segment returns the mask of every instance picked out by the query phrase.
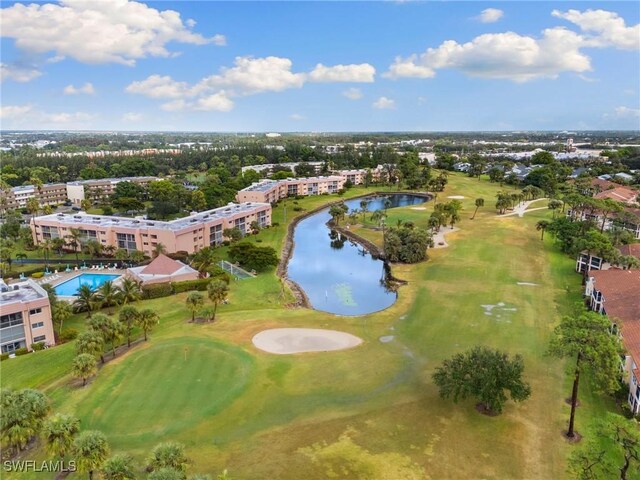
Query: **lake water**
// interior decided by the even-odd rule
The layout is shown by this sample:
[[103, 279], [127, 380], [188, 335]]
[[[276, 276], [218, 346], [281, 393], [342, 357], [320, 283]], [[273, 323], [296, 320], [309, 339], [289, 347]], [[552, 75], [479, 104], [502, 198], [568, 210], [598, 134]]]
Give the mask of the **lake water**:
[[[331, 218], [327, 208], [299, 222], [294, 231], [294, 250], [288, 265], [288, 276], [303, 289], [314, 309], [342, 315], [363, 315], [387, 308], [397, 300], [397, 293], [388, 289], [385, 285], [384, 261], [374, 258], [359, 245], [330, 231], [326, 224]], [[375, 210], [383, 210], [385, 198], [391, 201], [390, 208], [413, 205], [424, 203], [427, 199], [419, 196], [404, 194], [392, 194], [383, 196], [360, 198], [344, 201], [350, 210], [359, 209], [361, 200], [367, 200], [368, 215]]]

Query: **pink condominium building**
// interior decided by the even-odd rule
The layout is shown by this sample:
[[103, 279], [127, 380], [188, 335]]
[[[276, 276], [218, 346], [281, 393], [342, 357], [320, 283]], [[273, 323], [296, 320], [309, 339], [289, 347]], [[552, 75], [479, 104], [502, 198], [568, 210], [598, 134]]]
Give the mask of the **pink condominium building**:
[[95, 240], [105, 246], [110, 245], [130, 251], [139, 250], [150, 257], [156, 244], [162, 244], [168, 253], [182, 251], [193, 253], [204, 247], [218, 245], [223, 242], [223, 231], [228, 228], [237, 228], [243, 234], [249, 232], [251, 223], [256, 221], [261, 227], [271, 225], [271, 204], [249, 202], [238, 204], [233, 204], [170, 221], [149, 220], [110, 216], [92, 215], [82, 212], [75, 214], [55, 214], [37, 217], [31, 221], [32, 235], [37, 243], [50, 238], [68, 237], [72, 228], [79, 230], [84, 241]]
[[238, 192], [236, 196], [237, 201], [242, 202], [256, 202], [273, 203], [288, 196], [304, 195], [334, 194], [343, 187], [346, 180], [343, 176], [324, 176], [304, 178], [289, 178], [282, 180], [263, 180], [252, 185]]
[[0, 347], [1, 353], [13, 353], [20, 348], [26, 347], [30, 350], [32, 344], [42, 342], [46, 345], [54, 345], [55, 342], [50, 305], [47, 293], [43, 288], [31, 280], [15, 283], [8, 286], [0, 279]]

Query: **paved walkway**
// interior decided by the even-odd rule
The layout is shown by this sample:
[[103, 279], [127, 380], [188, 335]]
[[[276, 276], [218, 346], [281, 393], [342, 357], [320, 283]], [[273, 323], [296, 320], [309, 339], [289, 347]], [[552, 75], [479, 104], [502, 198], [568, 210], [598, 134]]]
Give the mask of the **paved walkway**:
[[530, 212], [538, 210], [547, 209], [547, 206], [543, 207], [539, 207], [528, 209], [529, 206], [533, 203], [544, 200], [549, 200], [546, 198], [541, 198], [537, 199], [523, 202], [515, 206], [512, 212], [505, 214], [499, 215], [499, 217], [506, 217], [511, 216], [518, 215], [518, 217], [523, 217], [525, 212]]
[[458, 227], [450, 228], [445, 226], [440, 228], [440, 230], [433, 235], [434, 249], [445, 248], [450, 245], [446, 242], [445, 236], [450, 233], [458, 231], [459, 229]]

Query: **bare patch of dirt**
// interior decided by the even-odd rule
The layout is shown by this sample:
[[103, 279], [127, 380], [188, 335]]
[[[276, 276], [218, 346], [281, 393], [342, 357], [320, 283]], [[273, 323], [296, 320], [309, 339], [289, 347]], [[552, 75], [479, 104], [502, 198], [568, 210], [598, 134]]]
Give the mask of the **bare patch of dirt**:
[[487, 416], [494, 417], [498, 415], [500, 415], [496, 412], [491, 410], [485, 405], [481, 403], [479, 403], [475, 405], [475, 409], [480, 413]]

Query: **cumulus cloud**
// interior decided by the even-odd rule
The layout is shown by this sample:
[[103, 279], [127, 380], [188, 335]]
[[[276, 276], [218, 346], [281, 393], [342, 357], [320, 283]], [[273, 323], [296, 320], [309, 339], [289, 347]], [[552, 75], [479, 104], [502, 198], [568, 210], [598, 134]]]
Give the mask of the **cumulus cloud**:
[[63, 91], [65, 95], [73, 95], [86, 94], [91, 95], [95, 93], [95, 90], [91, 82], [87, 82], [82, 86], [77, 88], [71, 84], [66, 86]]
[[566, 20], [578, 26], [581, 30], [589, 35], [585, 37], [585, 45], [596, 47], [613, 47], [628, 50], [636, 50], [640, 49], [640, 24], [633, 26], [627, 26], [625, 20], [618, 15], [617, 13], [603, 10], [587, 10], [582, 12], [572, 9], [565, 12], [553, 9], [552, 16]]
[[22, 83], [28, 82], [42, 75], [42, 74], [37, 68], [21, 66], [16, 64], [11, 64], [0, 63], [0, 81], [10, 80]]
[[589, 10], [582, 12], [575, 10], [564, 12], [554, 10], [551, 15], [570, 21], [581, 29], [580, 33], [561, 27], [547, 28], [538, 37], [509, 32], [483, 34], [463, 44], [450, 39], [436, 47], [427, 49], [424, 53], [398, 57], [383, 76], [391, 78], [432, 78], [440, 68], [458, 70], [470, 76], [495, 79], [505, 79], [517, 82], [524, 82], [540, 78], [556, 78], [563, 72], [582, 74], [591, 70], [591, 59], [581, 50], [586, 47], [612, 47], [622, 49], [640, 49], [640, 24], [632, 27], [626, 26], [625, 21], [615, 13], [602, 10]]
[[0, 107], [0, 116], [3, 120], [3, 128], [14, 128], [27, 125], [30, 128], [48, 128], [53, 129], [64, 128], [83, 129], [88, 128], [95, 115], [84, 112], [45, 112], [37, 109], [32, 105], [29, 104], [25, 105], [5, 105]]
[[360, 89], [356, 88], [350, 88], [342, 92], [342, 95], [349, 99], [349, 100], [353, 100], [353, 101], [361, 99], [363, 95]]
[[291, 114], [290, 117], [291, 119], [297, 121], [301, 121], [307, 118], [302, 115], [295, 113], [293, 114]]
[[217, 34], [213, 36], [211, 40], [215, 45], [220, 46], [226, 46], [227, 44], [227, 40], [225, 35], [219, 34]]
[[605, 118], [629, 119], [636, 118], [640, 118], [640, 108], [632, 108], [624, 106], [619, 106], [614, 109], [613, 113], [605, 114]]
[[381, 96], [374, 102], [373, 102], [372, 106], [377, 109], [394, 109], [396, 108], [396, 104], [394, 100], [386, 97], [385, 96]]
[[128, 112], [122, 115], [122, 121], [125, 122], [138, 122], [144, 119], [144, 115], [140, 113], [130, 112]]
[[261, 58], [245, 57], [236, 57], [232, 67], [224, 67], [216, 74], [203, 78], [194, 84], [178, 81], [169, 76], [152, 75], [143, 80], [133, 82], [124, 89], [128, 93], [145, 95], [150, 98], [171, 100], [161, 105], [162, 109], [167, 111], [190, 110], [205, 110], [228, 111], [234, 107], [233, 98], [268, 92], [278, 92], [295, 88], [300, 88], [313, 77], [318, 81], [329, 82], [358, 81], [367, 83], [375, 71], [372, 72], [360, 65], [341, 65], [330, 67], [319, 65], [310, 73], [292, 71], [293, 63], [287, 58], [270, 56]]
[[309, 81], [316, 82], [348, 82], [369, 83], [374, 82], [375, 72], [375, 68], [369, 64], [365, 63], [363, 64], [337, 65], [330, 67], [319, 64], [309, 73], [308, 77]]
[[562, 72], [573, 72], [580, 73], [591, 70], [590, 58], [579, 51], [583, 39], [574, 32], [561, 28], [544, 29], [542, 37], [537, 39], [512, 32], [480, 35], [469, 42], [461, 44], [452, 40], [446, 41], [436, 48], [430, 48], [420, 56], [414, 55], [405, 59], [398, 57], [387, 73], [390, 78], [412, 77], [429, 78], [435, 75], [436, 70], [445, 68], [459, 70], [471, 76], [498, 79], [506, 79], [518, 82], [523, 82], [537, 78], [555, 78]]
[[492, 23], [496, 22], [503, 17], [504, 13], [502, 10], [494, 8], [488, 8], [484, 10], [480, 14], [477, 18], [480, 22], [485, 23]]
[[54, 58], [67, 57], [88, 64], [117, 63], [132, 66], [139, 59], [147, 57], [169, 57], [176, 54], [166, 48], [167, 43], [174, 42], [197, 45], [209, 44], [224, 45], [227, 40], [221, 35], [207, 38], [190, 30], [195, 22], [183, 21], [178, 12], [171, 10], [158, 10], [139, 2], [124, 0], [104, 0], [98, 1], [76, 0], [63, 0], [58, 4], [46, 3], [41, 5], [33, 3], [28, 5], [18, 3], [3, 9], [0, 18], [0, 28], [3, 37], [14, 38], [16, 47], [31, 54], [42, 54], [53, 52]]

